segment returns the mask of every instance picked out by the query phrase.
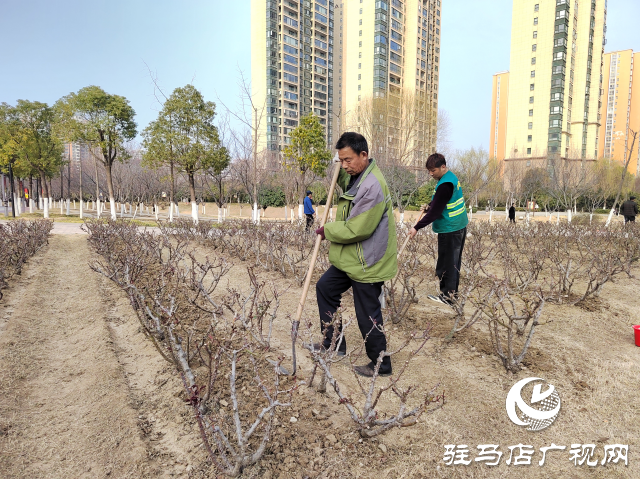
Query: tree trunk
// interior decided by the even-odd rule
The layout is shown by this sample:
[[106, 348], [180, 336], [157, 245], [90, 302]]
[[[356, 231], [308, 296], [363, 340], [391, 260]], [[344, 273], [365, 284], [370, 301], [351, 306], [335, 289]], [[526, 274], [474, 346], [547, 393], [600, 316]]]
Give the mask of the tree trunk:
[[29, 199], [28, 197], [29, 205], [29, 212], [33, 214], [33, 177], [31, 174], [29, 177]]
[[105, 165], [105, 170], [107, 178], [107, 184], [108, 192], [109, 196], [110, 206], [111, 219], [115, 221], [117, 218], [115, 204], [114, 190], [113, 186], [112, 175], [112, 164], [108, 162]]
[[175, 185], [174, 164], [172, 160], [170, 163], [170, 179], [171, 183], [170, 188], [170, 195], [169, 216], [169, 222], [173, 222], [174, 212]]
[[192, 218], [194, 223], [198, 224], [198, 209], [196, 201], [195, 192], [195, 178], [193, 172], [188, 174], [189, 185], [191, 200]]
[[49, 218], [49, 197], [50, 199], [49, 193], [48, 186], [45, 175], [42, 171], [41, 173], [41, 180], [43, 189], [44, 205], [44, 212], [43, 214], [44, 218]]

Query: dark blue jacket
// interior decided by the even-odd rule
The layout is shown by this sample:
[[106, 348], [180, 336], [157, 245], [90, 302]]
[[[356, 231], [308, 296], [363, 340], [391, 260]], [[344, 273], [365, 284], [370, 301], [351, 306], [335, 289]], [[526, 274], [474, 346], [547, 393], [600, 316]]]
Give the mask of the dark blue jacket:
[[307, 195], [304, 199], [304, 214], [311, 214], [309, 215], [315, 214], [315, 209], [314, 211], [313, 206], [311, 198], [310, 199]]

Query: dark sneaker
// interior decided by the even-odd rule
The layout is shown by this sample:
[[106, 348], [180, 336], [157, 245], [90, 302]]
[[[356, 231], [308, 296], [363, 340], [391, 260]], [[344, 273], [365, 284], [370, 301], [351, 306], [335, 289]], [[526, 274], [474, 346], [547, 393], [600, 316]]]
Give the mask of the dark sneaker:
[[[374, 373], [374, 368], [371, 363], [366, 365], [360, 366], [354, 366], [354, 371], [359, 375], [366, 377], [373, 377]], [[379, 371], [378, 376], [382, 376], [384, 377], [392, 375], [392, 369], [384, 370], [381, 368]]]
[[[321, 343], [314, 343], [312, 346], [314, 351], [318, 351], [325, 352], [329, 351], [324, 347], [325, 346]], [[346, 351], [337, 351], [337, 355], [340, 356], [344, 356], [346, 355]]]
[[434, 295], [428, 295], [427, 298], [435, 302], [449, 306], [451, 306], [451, 302], [443, 296], [441, 295], [436, 296]]

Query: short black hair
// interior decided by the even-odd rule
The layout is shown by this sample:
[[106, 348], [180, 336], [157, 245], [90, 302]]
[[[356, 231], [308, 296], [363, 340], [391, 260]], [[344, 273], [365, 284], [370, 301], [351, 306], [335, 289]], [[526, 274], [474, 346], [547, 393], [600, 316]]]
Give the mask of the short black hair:
[[369, 153], [368, 145], [367, 141], [364, 136], [358, 133], [354, 132], [344, 132], [341, 136], [336, 144], [335, 148], [339, 150], [346, 147], [350, 147], [355, 153], [359, 155], [362, 151]]
[[308, 190], [306, 192], [306, 196], [312, 195], [312, 191]]
[[444, 156], [442, 154], [438, 153], [433, 153], [433, 154], [429, 156], [427, 160], [425, 165], [427, 169], [438, 168], [444, 166], [446, 166], [446, 160]]
[[630, 196], [630, 200], [634, 200], [637, 198], [634, 196]]

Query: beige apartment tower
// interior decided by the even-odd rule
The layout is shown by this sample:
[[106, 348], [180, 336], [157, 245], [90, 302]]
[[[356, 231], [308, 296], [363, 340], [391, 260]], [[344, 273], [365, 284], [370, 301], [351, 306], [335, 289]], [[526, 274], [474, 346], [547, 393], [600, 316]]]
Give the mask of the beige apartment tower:
[[492, 100], [491, 126], [490, 139], [490, 148], [489, 153], [491, 158], [501, 161], [505, 159], [506, 141], [506, 133], [508, 106], [509, 80], [509, 72], [501, 72], [494, 75], [493, 79]]
[[631, 50], [605, 53], [603, 72], [603, 87], [604, 91], [601, 110], [602, 123], [600, 127], [598, 151], [598, 157], [615, 160], [624, 164], [631, 157], [628, 168], [629, 172], [637, 176], [640, 175], [639, 147], [640, 137], [633, 141], [633, 132], [639, 132], [640, 128], [640, 53], [635, 53]]
[[346, 126], [361, 131], [371, 143], [370, 152], [373, 157], [383, 157], [422, 167], [427, 155], [435, 150], [440, 54], [442, 0], [343, 0], [343, 16], [341, 26], [343, 52], [342, 73], [338, 89], [342, 98], [341, 115]]
[[594, 159], [598, 157], [598, 137], [601, 123], [600, 108], [604, 37], [606, 29], [606, 0], [514, 0], [513, 5], [506, 138], [505, 161], [526, 160], [527, 166], [546, 167], [546, 160], [556, 158], [575, 160], [580, 159]]
[[298, 126], [300, 118], [312, 112], [317, 115], [326, 129], [327, 142], [330, 146], [334, 141], [334, 65], [334, 0], [251, 0], [251, 28], [252, 56], [251, 90], [254, 107], [253, 119], [258, 128], [258, 149], [275, 155], [290, 143], [290, 132]]

